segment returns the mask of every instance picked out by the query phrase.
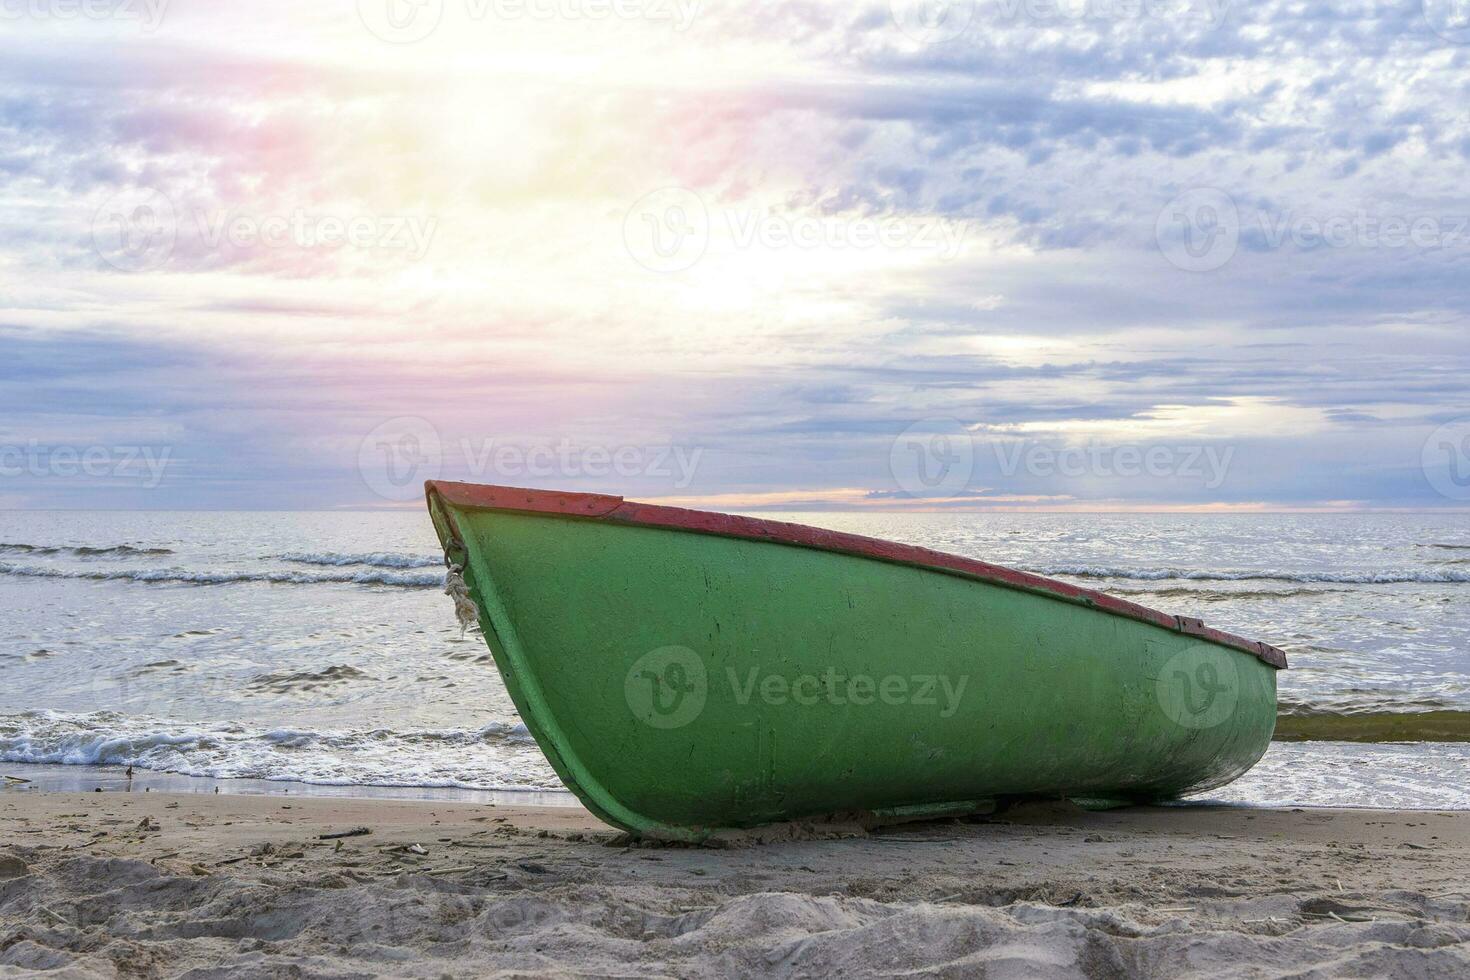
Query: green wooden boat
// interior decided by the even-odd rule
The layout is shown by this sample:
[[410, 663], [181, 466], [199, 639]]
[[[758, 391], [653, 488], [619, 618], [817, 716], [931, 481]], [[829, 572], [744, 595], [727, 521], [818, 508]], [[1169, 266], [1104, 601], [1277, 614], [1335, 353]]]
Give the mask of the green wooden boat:
[[429, 508], [462, 602], [478, 620], [515, 706], [562, 781], [602, 820], [640, 835], [699, 840], [716, 830], [857, 811], [880, 819], [978, 812], [1015, 797], [1067, 797], [1089, 806], [1165, 800], [1223, 785], [1247, 771], [1267, 749], [1276, 719], [1275, 671], [1287, 665], [1282, 651], [1090, 590], [954, 555], [810, 527], [625, 501], [620, 497], [432, 481], [426, 486]]

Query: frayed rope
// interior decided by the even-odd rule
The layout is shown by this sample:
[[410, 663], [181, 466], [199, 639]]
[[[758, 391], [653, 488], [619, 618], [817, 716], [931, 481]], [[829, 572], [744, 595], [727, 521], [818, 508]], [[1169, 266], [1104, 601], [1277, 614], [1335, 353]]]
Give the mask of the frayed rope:
[[478, 625], [478, 611], [463, 577], [462, 568], [457, 565], [450, 565], [446, 575], [446, 586], [443, 592], [454, 600], [455, 614], [461, 628], [461, 639], [470, 627]]

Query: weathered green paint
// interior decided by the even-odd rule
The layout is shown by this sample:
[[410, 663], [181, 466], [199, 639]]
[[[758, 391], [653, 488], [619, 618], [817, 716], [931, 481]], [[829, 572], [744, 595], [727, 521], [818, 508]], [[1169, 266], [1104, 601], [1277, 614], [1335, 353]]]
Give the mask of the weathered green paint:
[[944, 571], [807, 547], [587, 518], [459, 506], [430, 491], [431, 511], [451, 564], [462, 565], [490, 648], [511, 697], [560, 778], [599, 818], [636, 833], [697, 840], [712, 830], [847, 811], [916, 815], [975, 811], [1011, 796], [1066, 796], [1098, 801], [1167, 799], [1225, 784], [1250, 768], [1267, 748], [1275, 720], [1275, 668], [1243, 651], [1088, 606]]

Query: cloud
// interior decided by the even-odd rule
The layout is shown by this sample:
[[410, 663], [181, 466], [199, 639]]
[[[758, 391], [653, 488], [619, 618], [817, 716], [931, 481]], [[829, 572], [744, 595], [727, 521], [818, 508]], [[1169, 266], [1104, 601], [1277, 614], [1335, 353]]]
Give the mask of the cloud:
[[[924, 45], [897, 28], [887, 3], [792, 2], [704, 8], [683, 33], [658, 24], [459, 23], [416, 45], [386, 46], [363, 29], [350, 5], [189, 5], [147, 37], [24, 23], [0, 42], [0, 267], [3, 437], [11, 445], [167, 444], [178, 462], [158, 489], [92, 486], [47, 475], [0, 487], [5, 499], [133, 506], [361, 506], [379, 504], [359, 472], [362, 440], [396, 418], [425, 419], [441, 441], [444, 475], [517, 481], [476, 455], [487, 439], [521, 453], [568, 443], [573, 453], [678, 447], [702, 455], [690, 486], [653, 473], [552, 472], [552, 484], [745, 506], [897, 506], [894, 441], [922, 419], [953, 419], [978, 439], [975, 477], [943, 506], [1298, 507], [1350, 497], [1369, 506], [1440, 506], [1418, 463], [1432, 426], [1469, 414], [1470, 222], [1463, 195], [1470, 54], [1433, 34], [1415, 3], [1167, 5], [1042, 8], [983, 0], [960, 38]], [[1186, 419], [1194, 443], [1235, 452], [1225, 481], [1006, 471], [994, 450], [1025, 439], [1051, 453], [1093, 441], [1187, 450], [1159, 420]], [[670, 272], [638, 264], [629, 236], [674, 231], [707, 237], [691, 264]], [[957, 250], [851, 243], [854, 227], [913, 228], [957, 229]], [[635, 204], [660, 187], [688, 192], [689, 212], [638, 214]], [[325, 242], [335, 224], [363, 231], [353, 242]]]

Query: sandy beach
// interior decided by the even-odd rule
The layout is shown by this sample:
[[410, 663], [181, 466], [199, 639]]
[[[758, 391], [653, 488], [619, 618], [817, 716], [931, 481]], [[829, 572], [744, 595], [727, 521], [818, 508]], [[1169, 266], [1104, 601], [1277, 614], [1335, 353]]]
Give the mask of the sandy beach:
[[1215, 976], [1445, 976], [1470, 974], [1470, 812], [1174, 807], [1087, 813], [1063, 804], [1031, 805], [981, 820], [918, 823], [867, 831], [852, 826], [787, 828], [783, 840], [717, 848], [637, 846], [578, 808], [387, 800], [148, 792], [67, 793], [11, 790], [0, 794], [0, 977], [43, 971], [52, 977], [501, 976], [531, 975], [670, 976], [881, 974], [1008, 977]]

